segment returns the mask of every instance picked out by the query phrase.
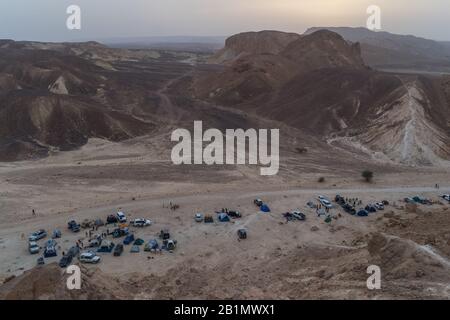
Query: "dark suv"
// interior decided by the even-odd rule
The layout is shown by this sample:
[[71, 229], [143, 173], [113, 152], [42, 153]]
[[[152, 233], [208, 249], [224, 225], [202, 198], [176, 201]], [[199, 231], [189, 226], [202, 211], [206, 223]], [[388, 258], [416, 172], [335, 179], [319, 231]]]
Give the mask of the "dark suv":
[[73, 257], [71, 254], [65, 254], [67, 255], [63, 256], [59, 262], [59, 266], [62, 268], [65, 268], [69, 266], [72, 261]]
[[122, 244], [119, 244], [115, 247], [113, 255], [116, 256], [121, 256], [122, 252], [123, 252], [124, 248]]
[[68, 222], [68, 229], [75, 233], [80, 231], [80, 225], [74, 220], [72, 220]]

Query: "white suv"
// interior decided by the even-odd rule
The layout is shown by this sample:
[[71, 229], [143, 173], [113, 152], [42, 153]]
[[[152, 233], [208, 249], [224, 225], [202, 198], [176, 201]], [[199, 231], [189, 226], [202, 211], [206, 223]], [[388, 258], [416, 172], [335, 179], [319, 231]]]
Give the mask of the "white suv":
[[124, 223], [127, 221], [126, 215], [121, 211], [117, 212], [117, 217], [119, 222]]
[[147, 219], [140, 218], [133, 220], [133, 226], [138, 227], [143, 227], [150, 226], [152, 223], [152, 221]]
[[79, 259], [79, 261], [83, 263], [87, 263], [96, 264], [100, 262], [100, 257], [98, 256], [93, 252], [91, 251], [87, 251], [89, 252], [84, 252], [80, 254]]
[[333, 206], [329, 200], [325, 199], [320, 199], [321, 204], [325, 207], [329, 209], [332, 209], [333, 207]]

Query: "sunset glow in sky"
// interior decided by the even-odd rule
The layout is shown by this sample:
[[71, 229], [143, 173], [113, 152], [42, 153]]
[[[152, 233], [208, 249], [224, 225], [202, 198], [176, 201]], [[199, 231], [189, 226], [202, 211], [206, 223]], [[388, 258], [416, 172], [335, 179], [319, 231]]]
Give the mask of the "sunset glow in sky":
[[[0, 38], [9, 38], [20, 40], [65, 41], [125, 37], [182, 35], [201, 36], [225, 36], [244, 31], [270, 29], [302, 33], [305, 29], [315, 26], [365, 26], [367, 18], [366, 10], [368, 6], [374, 4], [382, 8], [382, 26], [385, 31], [403, 34], [411, 34], [439, 40], [450, 40], [448, 32], [450, 28], [450, 0], [262, 0], [122, 0], [41, 0], [37, 1], [23, 0], [1, 0], [0, 5]], [[82, 31], [70, 31], [65, 27], [66, 9], [71, 4], [79, 5], [82, 10]]]

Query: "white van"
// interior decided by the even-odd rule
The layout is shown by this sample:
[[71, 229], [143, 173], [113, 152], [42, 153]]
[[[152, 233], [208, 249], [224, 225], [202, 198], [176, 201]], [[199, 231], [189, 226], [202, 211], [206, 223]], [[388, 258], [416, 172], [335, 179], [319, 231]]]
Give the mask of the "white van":
[[118, 211], [120, 212], [117, 212], [117, 217], [119, 222], [121, 223], [125, 223], [127, 220], [126, 216], [122, 211]]

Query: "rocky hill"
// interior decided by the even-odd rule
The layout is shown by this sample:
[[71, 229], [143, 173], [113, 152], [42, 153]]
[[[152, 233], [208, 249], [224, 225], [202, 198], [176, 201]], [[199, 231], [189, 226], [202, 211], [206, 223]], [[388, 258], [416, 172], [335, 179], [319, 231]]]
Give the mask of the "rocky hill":
[[441, 42], [409, 35], [400, 35], [382, 31], [376, 32], [363, 28], [335, 27], [326, 27], [328, 28], [315, 27], [307, 30], [304, 35], [314, 33], [320, 30], [328, 30], [337, 33], [347, 40], [355, 43], [357, 42], [361, 44], [362, 56], [367, 65], [377, 68], [409, 69], [418, 71], [441, 72], [450, 72], [450, 46], [445, 42]]
[[[48, 155], [52, 151], [65, 151], [77, 148], [85, 144], [89, 138], [100, 138], [112, 141], [120, 141], [152, 132], [159, 117], [153, 112], [157, 109], [159, 96], [156, 92], [167, 80], [176, 75], [155, 73], [155, 67], [151, 70], [146, 69], [146, 64], [151, 58], [153, 51], [132, 51], [124, 49], [111, 49], [100, 44], [91, 42], [63, 44], [53, 43], [19, 42], [8, 40], [0, 40], [0, 161], [11, 161], [37, 158]], [[139, 69], [134, 68], [134, 64], [145, 65]]]
[[379, 72], [364, 65], [359, 43], [349, 42], [336, 33], [326, 30], [320, 30], [297, 38], [277, 53], [264, 53], [248, 54], [225, 65], [223, 69], [197, 79], [196, 92], [200, 97], [235, 108], [249, 110], [263, 117], [280, 121], [298, 129], [305, 130], [326, 140], [329, 144], [356, 152], [365, 152], [376, 160], [413, 165], [440, 165], [450, 159], [450, 147], [448, 85], [445, 78], [439, 79], [423, 76], [408, 76]]
[[248, 32], [235, 35], [227, 39], [224, 48], [216, 53], [210, 60], [211, 62], [218, 63], [222, 63], [232, 61], [247, 55], [258, 54], [277, 54], [286, 48], [288, 44], [300, 38], [300, 35], [293, 33], [288, 33], [276, 31], [261, 31], [259, 32]]

